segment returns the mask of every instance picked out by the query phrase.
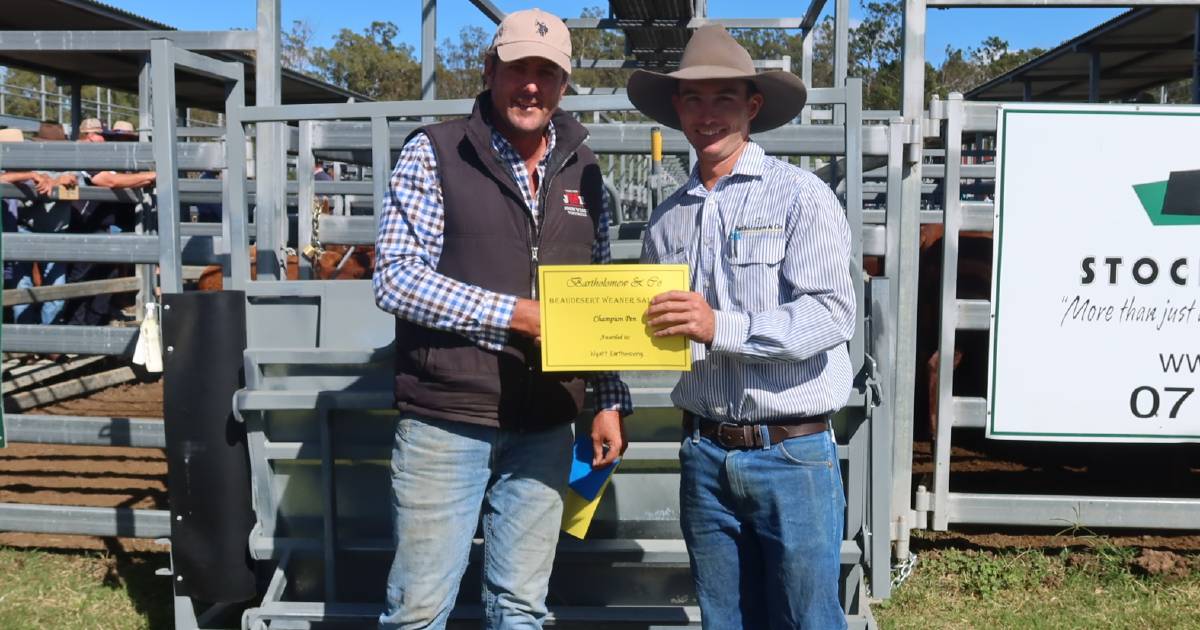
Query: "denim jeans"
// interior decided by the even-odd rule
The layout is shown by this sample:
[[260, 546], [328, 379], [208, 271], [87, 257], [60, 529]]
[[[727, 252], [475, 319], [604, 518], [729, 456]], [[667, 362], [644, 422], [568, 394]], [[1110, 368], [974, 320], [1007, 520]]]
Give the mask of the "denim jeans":
[[482, 559], [482, 591], [485, 628], [503, 629], [541, 628], [547, 612], [545, 601], [562, 519], [562, 493], [569, 476], [573, 437], [570, 424], [539, 432], [519, 433], [464, 423], [404, 417], [398, 423], [391, 465], [396, 553], [387, 581], [387, 608], [378, 621], [380, 630], [445, 627], [468, 562], [471, 545], [481, 514], [484, 548]]
[[[34, 304], [23, 304], [13, 306], [13, 319], [15, 323], [24, 324], [52, 324], [64, 307], [65, 300], [54, 300], [41, 303], [39, 308]], [[64, 263], [48, 262], [43, 262], [39, 264], [42, 277], [42, 286], [65, 285], [67, 268]], [[33, 287], [33, 262], [14, 262], [11, 271], [16, 278], [16, 288], [27, 289]], [[26, 228], [20, 227], [19, 233], [31, 233]]]
[[794, 438], [763, 449], [727, 450], [705, 438], [686, 436], [681, 447], [681, 525], [688, 549], [700, 606], [703, 626], [706, 630], [775, 629], [835, 630], [847, 627], [838, 594], [845, 501], [835, 446], [828, 431]]

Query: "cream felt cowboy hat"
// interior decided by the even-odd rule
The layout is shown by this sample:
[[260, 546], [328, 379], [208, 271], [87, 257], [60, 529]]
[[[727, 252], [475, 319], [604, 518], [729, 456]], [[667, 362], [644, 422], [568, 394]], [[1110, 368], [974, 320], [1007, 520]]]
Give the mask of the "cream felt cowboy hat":
[[675, 129], [680, 129], [680, 122], [671, 99], [679, 80], [744, 79], [751, 81], [763, 96], [763, 107], [750, 124], [750, 133], [763, 132], [785, 124], [797, 116], [805, 104], [807, 91], [803, 82], [792, 73], [782, 70], [775, 70], [757, 73], [749, 53], [720, 25], [707, 25], [695, 31], [685, 49], [678, 70], [667, 74], [638, 70], [633, 73], [627, 84], [628, 97], [639, 111], [660, 123]]

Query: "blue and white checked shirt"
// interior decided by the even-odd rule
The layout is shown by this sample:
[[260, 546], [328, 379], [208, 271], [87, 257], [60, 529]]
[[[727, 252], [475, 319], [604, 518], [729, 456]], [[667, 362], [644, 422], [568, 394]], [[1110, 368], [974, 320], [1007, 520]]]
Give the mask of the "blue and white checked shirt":
[[850, 272], [850, 231], [839, 201], [826, 184], [810, 173], [766, 155], [760, 145], [749, 143], [730, 174], [718, 180], [711, 192], [704, 187], [694, 169], [690, 180], [653, 211], [643, 242], [643, 263], [687, 263], [691, 269], [691, 289], [703, 295], [715, 312], [715, 336], [710, 346], [692, 342], [692, 370], [683, 374], [671, 397], [677, 406], [702, 417], [731, 422], [760, 422], [792, 416], [814, 416], [838, 410], [848, 401], [852, 377], [847, 345], [855, 327], [855, 301]]
[[[435, 154], [427, 136], [421, 132], [405, 144], [390, 180], [389, 193], [384, 202], [376, 244], [376, 259], [373, 281], [376, 304], [382, 309], [419, 325], [460, 334], [484, 349], [500, 351], [506, 343], [517, 297], [493, 292], [439, 274], [436, 270], [442, 252], [445, 210]], [[536, 223], [540, 217], [537, 195], [533, 195], [528, 168], [504, 136], [492, 130], [492, 149], [511, 167], [514, 178]], [[599, 409], [618, 410], [625, 416], [633, 412], [628, 389], [615, 373], [594, 373], [590, 379]], [[609, 218], [606, 204], [599, 221], [592, 254], [592, 264], [607, 264], [611, 259], [608, 237]], [[555, 146], [556, 137], [552, 123], [548, 131], [547, 149], [537, 168], [539, 182], [543, 181], [546, 166]]]

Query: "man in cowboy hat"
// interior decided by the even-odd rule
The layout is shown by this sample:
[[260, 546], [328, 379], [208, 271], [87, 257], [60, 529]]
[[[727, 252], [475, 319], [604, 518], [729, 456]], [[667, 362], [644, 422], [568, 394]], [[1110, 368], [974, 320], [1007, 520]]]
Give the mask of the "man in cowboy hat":
[[[389, 577], [380, 628], [444, 628], [468, 561], [472, 540], [482, 514], [484, 542], [482, 565], [485, 627], [541, 627], [547, 613], [545, 601], [563, 511], [561, 496], [571, 468], [572, 421], [581, 411], [585, 380], [578, 374], [543, 374], [537, 341], [541, 333], [536, 281], [539, 264], [580, 264], [609, 262], [608, 219], [600, 171], [593, 154], [583, 145], [587, 132], [573, 117], [557, 108], [570, 74], [571, 36], [562, 20], [534, 8], [509, 14], [499, 25], [485, 58], [484, 89], [467, 118], [422, 127], [404, 145], [382, 209], [373, 282], [377, 306], [396, 315], [395, 397], [400, 413], [392, 459], [392, 491], [396, 556]], [[594, 373], [589, 377], [598, 403], [591, 430], [595, 465], [607, 465], [625, 449], [622, 415], [630, 413], [628, 391], [615, 374]]]
[[681, 448], [681, 525], [689, 551], [705, 628], [845, 628], [845, 619], [838, 600], [839, 554], [845, 503], [829, 417], [848, 401], [852, 373], [846, 345], [854, 330], [855, 306], [850, 274], [850, 231], [836, 195], [813, 174], [766, 155], [749, 137], [786, 123], [798, 115], [806, 99], [805, 85], [788, 71], [756, 73], [750, 56], [721, 26], [706, 26], [694, 32], [676, 72], [665, 74], [637, 71], [628, 82], [629, 99], [647, 116], [684, 133], [699, 159], [689, 181], [653, 211], [644, 237], [642, 259], [648, 263], [687, 263], [692, 270], [691, 292], [674, 291], [655, 296], [645, 315], [656, 336], [684, 335], [692, 341], [693, 370], [684, 373], [671, 398], [682, 409], [684, 438]]
[[40, 121], [38, 130], [32, 140], [39, 142], [54, 141], [64, 141], [68, 140], [62, 124], [51, 120]]

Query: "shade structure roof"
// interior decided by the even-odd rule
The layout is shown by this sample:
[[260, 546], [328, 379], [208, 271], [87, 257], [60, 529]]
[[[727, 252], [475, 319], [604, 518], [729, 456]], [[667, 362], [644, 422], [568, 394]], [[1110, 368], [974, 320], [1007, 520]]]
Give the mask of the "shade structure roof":
[[[1072, 39], [1017, 68], [970, 90], [964, 95], [967, 100], [1007, 101], [1046, 101], [1085, 102], [1095, 95], [1098, 101], [1120, 101], [1129, 99], [1146, 89], [1193, 77], [1197, 7], [1144, 7], [1130, 10]], [[1091, 94], [1093, 65], [1097, 71], [1096, 94]]]
[[[171, 27], [94, 0], [0, 0], [0, 21], [0, 30], [26, 31], [171, 31]], [[19, 51], [0, 51], [0, 65], [29, 70], [71, 81], [137, 93], [138, 79], [143, 53], [136, 51], [75, 52], [23, 50]], [[364, 96], [287, 69], [282, 72], [282, 103], [322, 103], [345, 102], [349, 99], [370, 100]], [[181, 72], [177, 76], [176, 90], [179, 106], [224, 110], [224, 86], [213, 80]], [[249, 54], [237, 52], [205, 53], [222, 60], [243, 62], [246, 69], [246, 99], [248, 104], [254, 104], [254, 62]]]

